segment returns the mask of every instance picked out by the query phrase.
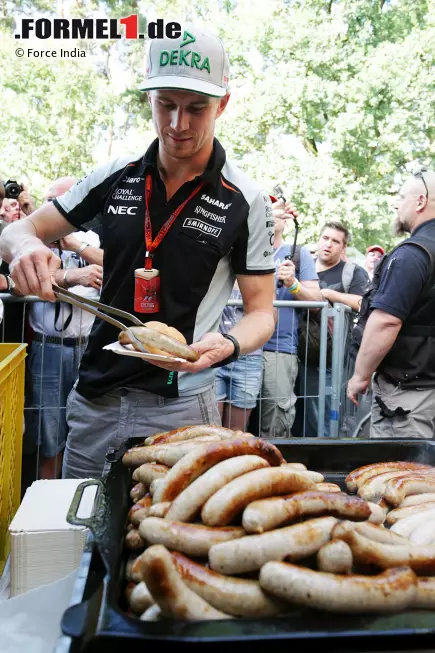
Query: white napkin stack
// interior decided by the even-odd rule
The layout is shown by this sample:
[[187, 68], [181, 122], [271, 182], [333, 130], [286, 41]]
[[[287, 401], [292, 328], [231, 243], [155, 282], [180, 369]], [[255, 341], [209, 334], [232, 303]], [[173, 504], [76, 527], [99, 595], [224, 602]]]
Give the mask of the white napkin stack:
[[[87, 529], [81, 526], [73, 526], [65, 520], [77, 487], [85, 479], [66, 479], [64, 480], [42, 480], [34, 482], [28, 490], [9, 528], [11, 543], [11, 597], [46, 584], [58, 580], [78, 567], [87, 536]], [[97, 487], [92, 486], [85, 489], [78, 513], [79, 517], [87, 517], [91, 515]]]

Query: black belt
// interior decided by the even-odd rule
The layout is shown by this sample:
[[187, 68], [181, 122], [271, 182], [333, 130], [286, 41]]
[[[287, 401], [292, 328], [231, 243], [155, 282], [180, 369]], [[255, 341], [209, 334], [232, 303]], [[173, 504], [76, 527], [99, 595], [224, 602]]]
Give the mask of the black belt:
[[87, 344], [88, 338], [84, 336], [74, 338], [63, 338], [55, 336], [46, 336], [36, 331], [32, 339], [38, 342], [44, 342], [50, 344], [58, 344], [72, 347], [83, 344]]

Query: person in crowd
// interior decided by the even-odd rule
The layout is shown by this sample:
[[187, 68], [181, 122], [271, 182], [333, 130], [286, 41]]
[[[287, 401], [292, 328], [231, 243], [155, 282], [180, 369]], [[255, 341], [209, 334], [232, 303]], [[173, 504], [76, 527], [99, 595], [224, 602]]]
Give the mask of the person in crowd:
[[[261, 385], [262, 375], [262, 349], [259, 348], [253, 352], [242, 356], [236, 361], [219, 368], [216, 377], [216, 395], [220, 414], [223, 426], [237, 430], [246, 431], [251, 413], [256, 404]], [[220, 333], [228, 333], [243, 317], [243, 306], [226, 306], [223, 311], [220, 327]], [[236, 283], [229, 299], [242, 300], [241, 293]]]
[[343, 261], [349, 239], [349, 230], [339, 222], [326, 222], [322, 229], [317, 249], [316, 270], [319, 277], [319, 282], [322, 296], [332, 304], [338, 302], [345, 304], [355, 311], [359, 310], [361, 298], [365, 291], [369, 281], [367, 273], [362, 267], [356, 264]]
[[[0, 328], [0, 342], [19, 343], [25, 340], [26, 317], [25, 305], [22, 303], [14, 303], [7, 301], [4, 307], [4, 318]], [[0, 234], [6, 225], [16, 221], [29, 214], [35, 210], [35, 206], [34, 201], [25, 185], [21, 183], [23, 189], [17, 199], [4, 198], [2, 202], [0, 204]], [[7, 293], [14, 295], [18, 294], [14, 288], [14, 284], [11, 278], [8, 264], [0, 259], [0, 292]], [[4, 184], [1, 182], [2, 193], [4, 197]]]
[[19, 203], [17, 199], [13, 199], [5, 198], [0, 209], [0, 219], [8, 224], [20, 219], [21, 215], [20, 207]]
[[[338, 222], [327, 222], [322, 229], [317, 248], [316, 270], [319, 278], [319, 283], [322, 297], [331, 303], [340, 302], [350, 307], [355, 313], [359, 310], [362, 298], [369, 284], [369, 280], [366, 270], [354, 263], [343, 261], [350, 235], [348, 229], [342, 224]], [[308, 327], [304, 325], [301, 331], [304, 335], [300, 358], [304, 360], [306, 346], [307, 348], [307, 364], [300, 367], [300, 393], [305, 397], [304, 414], [306, 434], [314, 436], [318, 433], [319, 369], [320, 341], [320, 321], [316, 315], [310, 312]], [[331, 334], [332, 324], [329, 320], [328, 333], [328, 345], [326, 379], [327, 386], [331, 384]], [[330, 396], [326, 396], [324, 437], [329, 437], [330, 413]], [[308, 345], [304, 338], [307, 333]]]
[[[66, 236], [101, 211], [104, 228], [104, 279], [101, 302], [134, 313], [135, 290], [140, 301], [140, 285], [135, 283], [135, 270], [154, 269], [155, 301], [134, 314], [145, 322], [149, 320], [165, 322], [181, 331], [200, 357], [196, 363], [149, 362], [103, 350], [104, 346], [117, 340], [119, 330], [104, 321], [96, 320], [80, 368], [78, 383], [69, 396], [67, 412], [69, 431], [63, 466], [64, 477], [100, 477], [108, 447], [119, 447], [128, 436], [141, 436], [194, 423], [216, 423], [220, 422], [215, 393], [215, 366], [226, 364], [259, 348], [273, 334], [273, 253], [268, 233], [271, 216], [270, 198], [229, 160], [214, 134], [215, 124], [229, 102], [229, 63], [221, 40], [202, 28], [191, 26], [177, 39], [156, 39], [151, 41], [147, 65], [147, 78], [142, 88], [147, 91], [157, 136], [144, 155], [117, 159], [87, 175], [65, 194], [37, 211], [29, 220], [13, 223], [2, 232], [0, 250], [12, 262], [13, 276], [23, 293], [31, 292], [47, 300], [54, 300], [51, 282], [60, 260], [45, 244]], [[244, 316], [228, 334], [217, 333], [223, 309], [232, 291], [235, 276], [243, 299]], [[178, 63], [194, 47], [196, 66]], [[178, 53], [165, 62], [167, 51]]]
[[364, 267], [369, 277], [370, 281], [372, 281], [374, 273], [375, 268], [380, 259], [384, 256], [385, 252], [384, 248], [379, 245], [371, 245], [366, 250], [366, 254]]
[[[290, 437], [295, 414], [296, 397], [294, 389], [298, 371], [298, 311], [292, 307], [278, 308], [276, 328], [272, 336], [263, 348], [263, 372], [260, 404], [261, 426], [261, 436], [267, 438], [277, 438]], [[282, 239], [288, 221], [298, 216], [293, 203], [279, 200], [272, 205], [274, 224], [273, 246], [276, 271], [276, 299], [289, 301], [322, 301], [314, 261], [306, 247], [296, 247], [294, 260], [289, 260], [293, 248]]]
[[[77, 378], [79, 365], [94, 319], [92, 314], [65, 303], [36, 302], [30, 305], [29, 319], [33, 334], [28, 364], [29, 374], [29, 390], [26, 404], [27, 432], [30, 440], [40, 447], [39, 464], [39, 478], [56, 478], [62, 468], [62, 456], [67, 437], [67, 427], [65, 409], [67, 398]], [[103, 277], [102, 260], [103, 253], [99, 246], [99, 237], [91, 231], [79, 231], [62, 239], [60, 243], [52, 243], [51, 247], [61, 257], [62, 267], [55, 272], [54, 279], [58, 286], [70, 289], [75, 294], [92, 299], [98, 299]], [[45, 202], [50, 202], [70, 189], [76, 182], [75, 177], [64, 177], [53, 182], [46, 191]]]
[[407, 180], [399, 191], [394, 207], [396, 211], [395, 229], [396, 235], [412, 234], [382, 260], [375, 273], [373, 285], [375, 290], [368, 300], [364, 316], [368, 316], [355, 366], [354, 374], [348, 383], [347, 392], [349, 398], [357, 405], [357, 397], [368, 389], [373, 374], [372, 389], [373, 393], [370, 437], [378, 438], [433, 438], [435, 421], [435, 171], [418, 172]]

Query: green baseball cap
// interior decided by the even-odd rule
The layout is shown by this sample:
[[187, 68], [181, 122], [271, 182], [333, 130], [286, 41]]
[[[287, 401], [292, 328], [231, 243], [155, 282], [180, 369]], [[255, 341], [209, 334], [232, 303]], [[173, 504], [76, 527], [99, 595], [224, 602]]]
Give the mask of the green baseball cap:
[[229, 62], [221, 40], [215, 35], [200, 27], [189, 26], [182, 30], [181, 38], [173, 39], [166, 38], [152, 40], [149, 48], [147, 61], [146, 78], [140, 90], [170, 89], [189, 91], [215, 97], [224, 97], [228, 91], [229, 85]]

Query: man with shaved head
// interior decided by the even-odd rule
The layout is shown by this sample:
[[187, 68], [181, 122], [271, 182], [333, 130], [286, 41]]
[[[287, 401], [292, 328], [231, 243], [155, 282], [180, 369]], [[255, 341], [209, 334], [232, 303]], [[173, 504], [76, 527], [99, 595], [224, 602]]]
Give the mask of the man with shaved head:
[[377, 438], [433, 438], [435, 422], [435, 172], [423, 171], [415, 174], [406, 181], [400, 190], [395, 203], [396, 217], [394, 228], [397, 235], [412, 234], [382, 260], [375, 272], [373, 286], [375, 291], [368, 300], [365, 315], [369, 314], [355, 366], [355, 372], [348, 385], [348, 397], [357, 405], [357, 394], [366, 392], [374, 371], [371, 430], [370, 435]]
[[[27, 420], [28, 433], [33, 441], [40, 446], [39, 471], [40, 478], [54, 478], [61, 473], [62, 455], [67, 436], [66, 401], [78, 374], [78, 368], [94, 319], [91, 314], [65, 303], [45, 303], [39, 302], [30, 304], [29, 321], [34, 333], [29, 358], [29, 386]], [[103, 256], [98, 235], [90, 231], [79, 231], [49, 245], [61, 260], [61, 268], [55, 272], [55, 283], [79, 295], [94, 299], [99, 297], [103, 276], [102, 264]], [[49, 203], [69, 190], [76, 182], [75, 177], [63, 177], [51, 183], [45, 194], [45, 203]]]

